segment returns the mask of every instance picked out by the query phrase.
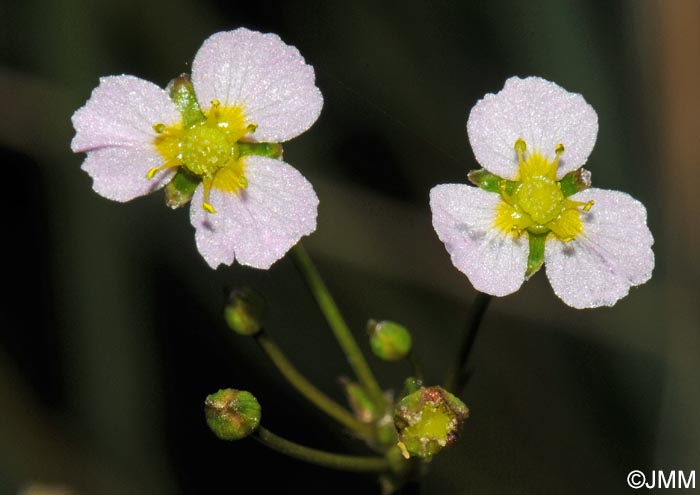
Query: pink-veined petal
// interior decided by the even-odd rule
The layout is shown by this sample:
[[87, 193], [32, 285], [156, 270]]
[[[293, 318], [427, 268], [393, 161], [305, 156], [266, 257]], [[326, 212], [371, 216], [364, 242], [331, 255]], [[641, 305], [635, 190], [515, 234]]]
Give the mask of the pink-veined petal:
[[602, 306], [611, 306], [628, 294], [630, 287], [642, 284], [649, 280], [654, 266], [653, 237], [646, 223], [646, 210], [644, 206], [626, 193], [592, 188], [571, 196], [572, 200], [586, 202], [594, 199], [595, 203], [590, 211], [581, 213], [584, 230], [577, 238], [567, 243], [552, 238], [548, 239], [545, 249], [545, 262], [546, 272], [555, 293], [567, 304], [576, 308], [590, 308]]
[[74, 152], [85, 152], [108, 146], [147, 146], [152, 144], [156, 136], [153, 125], [157, 123], [172, 125], [180, 121], [181, 117], [175, 105], [164, 90], [152, 83], [133, 76], [123, 75], [101, 78], [98, 87], [94, 89], [90, 98], [85, 105], [74, 113], [72, 119], [76, 134], [70, 146]]
[[174, 173], [174, 169], [165, 170], [158, 173], [151, 180], [146, 177], [149, 170], [162, 165], [163, 159], [154, 147], [142, 146], [124, 146], [122, 147], [105, 147], [88, 152], [87, 156], [82, 165], [82, 169], [88, 173], [93, 179], [93, 189], [99, 194], [106, 198], [121, 202], [125, 202], [152, 192], [162, 187], [168, 183]]
[[196, 238], [198, 249], [209, 265], [214, 269], [220, 264], [231, 264], [235, 259], [241, 264], [257, 268], [266, 269], [279, 259], [304, 236], [312, 233], [316, 227], [318, 199], [310, 183], [295, 169], [283, 161], [259, 156], [245, 157], [245, 176], [248, 182], [247, 188], [235, 194], [216, 189], [211, 190], [209, 200], [217, 213], [210, 214], [202, 209], [203, 188], [199, 187], [192, 200], [191, 211], [191, 221], [196, 230]]
[[517, 179], [519, 161], [513, 147], [517, 139], [522, 138], [526, 143], [528, 151], [537, 151], [552, 161], [555, 157], [555, 147], [562, 143], [566, 149], [560, 158], [557, 178], [584, 165], [594, 146], [598, 129], [597, 114], [581, 95], [568, 92], [556, 84], [537, 77], [520, 78], [512, 77], [506, 81], [504, 88], [498, 94], [488, 94], [472, 108], [467, 125], [469, 139], [477, 161], [490, 172], [507, 179]]
[[529, 248], [526, 236], [517, 237], [494, 228], [494, 222], [501, 199], [499, 195], [462, 184], [445, 184], [434, 187], [430, 193], [430, 203], [434, 228], [447, 250], [455, 267], [467, 275], [475, 289], [485, 293], [497, 296], [504, 296], [517, 291], [524, 281]]
[[315, 83], [315, 74], [312, 66], [308, 65], [295, 47], [287, 45], [275, 34], [265, 34], [243, 28], [232, 31], [216, 33], [206, 40], [196, 55], [192, 67], [192, 79], [200, 106], [205, 111], [209, 110], [212, 100], [217, 100], [224, 106], [239, 106], [243, 109], [247, 124], [253, 123], [259, 126], [250, 138], [262, 142], [284, 142], [304, 132], [318, 119], [324, 100]]

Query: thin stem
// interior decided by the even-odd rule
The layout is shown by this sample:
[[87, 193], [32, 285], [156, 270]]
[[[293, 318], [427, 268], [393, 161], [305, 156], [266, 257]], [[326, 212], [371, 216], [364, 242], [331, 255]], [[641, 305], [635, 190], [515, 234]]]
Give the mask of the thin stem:
[[474, 344], [481, 322], [491, 300], [493, 296], [478, 292], [472, 304], [465, 330], [464, 338], [460, 346], [454, 366], [449, 375], [445, 385], [446, 389], [456, 393], [460, 391], [464, 384], [464, 374], [468, 360]]
[[371, 426], [361, 422], [357, 419], [346, 409], [318, 389], [303, 375], [297, 369], [288, 359], [274, 340], [264, 331], [264, 330], [255, 335], [255, 340], [290, 384], [296, 388], [304, 397], [328, 415], [346, 427], [366, 437], [371, 438], [373, 434]]
[[410, 365], [412, 369], [414, 377], [422, 382], [424, 379], [423, 369], [421, 364], [417, 357], [412, 352], [407, 355], [406, 359]]
[[357, 343], [342, 316], [327, 287], [323, 281], [318, 271], [302, 244], [298, 243], [293, 249], [296, 263], [306, 282], [317, 302], [354, 372], [362, 385], [367, 391], [373, 401], [382, 412], [386, 406], [384, 396], [381, 389]]
[[375, 456], [355, 456], [336, 454], [303, 446], [278, 436], [261, 426], [257, 430], [253, 436], [258, 441], [270, 448], [286, 455], [306, 462], [333, 469], [356, 472], [379, 473], [389, 471], [390, 466], [386, 458]]

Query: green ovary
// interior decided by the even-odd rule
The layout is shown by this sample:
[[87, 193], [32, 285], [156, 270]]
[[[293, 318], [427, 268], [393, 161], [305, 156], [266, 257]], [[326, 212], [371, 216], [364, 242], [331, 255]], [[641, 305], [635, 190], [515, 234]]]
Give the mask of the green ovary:
[[220, 169], [227, 165], [228, 161], [237, 159], [237, 146], [230, 142], [225, 132], [217, 127], [208, 126], [205, 122], [203, 125], [197, 125], [185, 131], [180, 146], [180, 155], [183, 166], [196, 175], [205, 176], [212, 176]]
[[537, 152], [532, 152], [525, 158], [526, 147], [523, 140], [519, 138], [514, 147], [519, 159], [519, 179], [509, 195], [506, 189], [504, 180], [500, 192], [503, 201], [499, 204], [494, 226], [503, 231], [518, 236], [525, 231], [532, 234], [552, 234], [562, 241], [567, 242], [574, 239], [584, 231], [580, 215], [580, 208], [586, 211], [592, 206], [593, 202], [585, 203], [570, 200], [565, 197], [556, 178], [556, 172], [560, 155], [565, 151], [562, 145], [556, 147], [556, 158], [551, 162]]
[[168, 127], [161, 123], [154, 124], [153, 128], [158, 134], [154, 142], [156, 149], [163, 158], [165, 164], [149, 171], [147, 177], [152, 178], [160, 171], [171, 168], [182, 167], [201, 179], [204, 187], [204, 199], [203, 208], [210, 213], [215, 213], [215, 209], [209, 202], [209, 192], [212, 187], [232, 194], [247, 187], [244, 163], [240, 156], [239, 142], [248, 132], [253, 132], [255, 128], [253, 124], [245, 126], [243, 110], [237, 106], [221, 107], [218, 101], [214, 100], [207, 114], [201, 114], [201, 119], [185, 128], [182, 122]]

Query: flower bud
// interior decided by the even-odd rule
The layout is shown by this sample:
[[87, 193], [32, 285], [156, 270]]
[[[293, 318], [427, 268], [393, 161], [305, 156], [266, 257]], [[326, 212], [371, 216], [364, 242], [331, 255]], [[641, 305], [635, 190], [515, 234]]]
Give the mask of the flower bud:
[[238, 440], [244, 438], [254, 432], [259, 425], [261, 416], [261, 408], [256, 398], [250, 392], [231, 389], [224, 389], [208, 396], [205, 401], [205, 415], [208, 426], [217, 437], [224, 440]]
[[235, 332], [241, 335], [250, 336], [257, 334], [261, 329], [264, 323], [266, 312], [266, 305], [263, 296], [258, 292], [250, 288], [245, 287], [233, 290], [229, 293], [228, 302], [224, 309], [224, 317], [229, 327]]
[[357, 419], [365, 423], [369, 423], [375, 420], [379, 415], [376, 405], [372, 401], [362, 386], [356, 383], [342, 377], [341, 382], [345, 391], [348, 401]]
[[407, 356], [411, 349], [412, 339], [410, 334], [405, 327], [397, 323], [390, 321], [384, 321], [378, 322], [374, 320], [369, 320], [367, 327], [370, 338], [370, 344], [373, 351], [376, 356], [383, 360], [390, 361], [396, 361], [402, 359]]
[[468, 416], [468, 409], [463, 402], [439, 386], [423, 387], [399, 401], [394, 410], [394, 421], [398, 434], [399, 441], [398, 445], [406, 458], [413, 456], [421, 458], [429, 458], [456, 441], [463, 422]]

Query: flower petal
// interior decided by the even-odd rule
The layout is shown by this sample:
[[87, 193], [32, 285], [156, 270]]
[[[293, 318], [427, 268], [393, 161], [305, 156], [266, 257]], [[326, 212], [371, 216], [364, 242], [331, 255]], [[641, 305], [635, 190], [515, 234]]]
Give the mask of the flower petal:
[[160, 122], [170, 126], [180, 121], [181, 117], [175, 105], [164, 90], [152, 83], [133, 76], [124, 75], [101, 78], [98, 87], [94, 89], [88, 102], [73, 114], [72, 120], [76, 133], [70, 146], [74, 152], [85, 152], [107, 146], [119, 146], [152, 144], [156, 136], [153, 125]]
[[102, 196], [112, 200], [123, 202], [145, 195], [162, 187], [169, 182], [174, 173], [174, 169], [159, 172], [153, 179], [149, 179], [145, 176], [150, 169], [162, 165], [163, 159], [154, 147], [142, 146], [125, 146], [100, 148], [89, 152], [81, 167], [93, 178], [93, 189]]
[[315, 84], [315, 74], [312, 66], [307, 65], [297, 49], [284, 43], [276, 34], [265, 34], [240, 28], [233, 31], [216, 33], [206, 40], [196, 55], [192, 67], [192, 79], [200, 106], [206, 112], [211, 106], [211, 101], [216, 99], [224, 106], [240, 106], [244, 111], [247, 123], [254, 123], [259, 127], [251, 137], [260, 142], [284, 142], [304, 132], [318, 119], [324, 99]]
[[211, 215], [202, 209], [203, 188], [199, 187], [192, 198], [191, 221], [196, 230], [196, 240], [199, 251], [211, 267], [215, 268], [220, 264], [230, 264], [236, 259], [242, 264], [257, 268], [267, 269], [297, 243], [301, 237], [312, 233], [316, 227], [318, 199], [310, 183], [295, 169], [283, 161], [257, 156], [245, 157], [245, 176], [248, 182], [247, 188], [237, 193], [230, 193], [216, 189], [211, 190], [209, 200], [217, 212]]
[[504, 89], [496, 94], [488, 94], [472, 108], [467, 125], [469, 139], [477, 161], [490, 172], [507, 179], [517, 179], [518, 161], [513, 144], [521, 137], [526, 143], [528, 151], [537, 151], [552, 161], [555, 157], [555, 147], [562, 143], [566, 148], [560, 159], [557, 177], [561, 178], [567, 173], [580, 167], [585, 163], [594, 146], [598, 129], [597, 114], [581, 95], [568, 92], [556, 84], [537, 77], [520, 78], [514, 77], [506, 81]]
[[581, 214], [585, 232], [567, 244], [552, 238], [548, 240], [545, 249], [545, 263], [547, 275], [556, 294], [567, 304], [576, 308], [588, 308], [612, 305], [629, 292], [629, 288], [646, 282], [651, 276], [654, 266], [653, 237], [646, 224], [646, 210], [642, 204], [625, 193], [592, 188], [571, 196], [572, 200], [586, 202], [594, 199], [595, 203], [590, 211]]
[[498, 206], [501, 201], [500, 196], [477, 188], [459, 184], [445, 184], [434, 187], [430, 194], [433, 226], [450, 255], [454, 266], [467, 275], [476, 290], [497, 296], [503, 296], [515, 292], [524, 281], [529, 247], [526, 236], [516, 237], [498, 230], [494, 226]]

